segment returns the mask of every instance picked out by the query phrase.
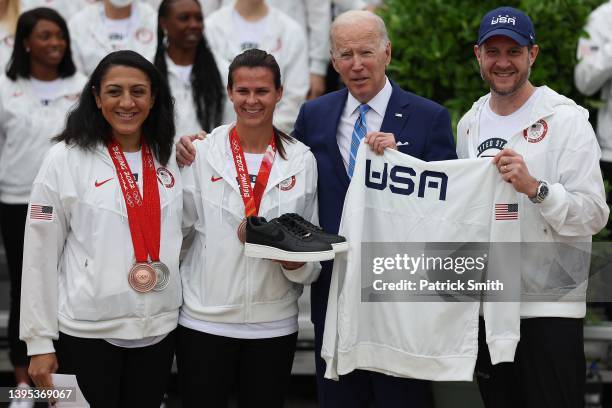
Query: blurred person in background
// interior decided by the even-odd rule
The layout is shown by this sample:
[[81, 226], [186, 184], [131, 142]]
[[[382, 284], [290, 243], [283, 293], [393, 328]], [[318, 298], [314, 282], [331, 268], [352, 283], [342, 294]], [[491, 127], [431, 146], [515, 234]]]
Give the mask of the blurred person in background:
[[[600, 164], [604, 178], [612, 181], [612, 50], [609, 45], [612, 40], [612, 28], [610, 24], [612, 17], [612, 2], [608, 1], [601, 5], [590, 14], [584, 31], [588, 34], [588, 38], [584, 37], [579, 40], [577, 53], [578, 63], [575, 68], [574, 74], [576, 87], [581, 93], [591, 96], [600, 91], [601, 104], [598, 111], [597, 122], [597, 137], [601, 152], [601, 159]], [[607, 202], [612, 204], [612, 192], [608, 192]], [[612, 316], [612, 307], [607, 307], [607, 315]], [[612, 221], [608, 221], [608, 228], [612, 227]]]
[[[212, 50], [227, 62], [232, 61], [235, 56], [246, 50], [255, 48], [263, 50], [273, 55], [280, 66], [284, 92], [283, 97], [275, 111], [274, 120], [274, 125], [285, 133], [291, 132], [301, 104], [306, 98], [309, 87], [309, 69], [306, 36], [302, 28], [291, 18], [277, 9], [266, 4], [265, 0], [237, 0], [234, 5], [228, 5], [218, 10], [207, 18], [205, 24], [206, 36]], [[221, 74], [226, 77], [227, 72]]]
[[104, 1], [89, 5], [73, 16], [68, 22], [74, 45], [74, 59], [78, 69], [86, 75], [90, 75], [101, 59], [109, 53], [113, 51], [129, 49], [137, 52], [152, 62], [156, 51], [156, 12], [151, 6], [138, 0], [102, 0]]
[[[50, 139], [62, 131], [66, 115], [77, 99], [85, 82], [85, 78], [77, 72], [71, 57], [69, 33], [64, 19], [54, 10], [47, 8], [37, 8], [24, 13], [18, 18], [14, 47], [6, 75], [0, 78], [0, 142], [0, 174], [0, 226], [7, 257], [10, 280], [10, 314], [8, 330], [11, 362], [15, 368], [15, 378], [19, 387], [28, 387], [29, 379], [27, 372], [28, 362], [25, 345], [18, 337], [24, 227], [32, 184], [45, 155], [52, 146]], [[21, 406], [34, 406], [24, 401]]]
[[74, 374], [90, 408], [128, 407], [159, 408], [171, 370], [175, 346], [175, 333], [182, 296], [179, 268], [179, 255], [182, 238], [182, 184], [173, 153], [174, 128], [172, 99], [166, 82], [151, 63], [135, 52], [124, 50], [110, 53], [99, 64], [84, 87], [78, 104], [68, 115], [66, 126], [47, 155], [33, 185], [25, 233], [20, 338], [25, 341], [30, 358], [29, 373], [37, 387], [52, 387], [52, 373]]
[[14, 46], [14, 38], [17, 20], [19, 15], [19, 0], [0, 0], [0, 69], [1, 67], [0, 73], [4, 73]]
[[[329, 60], [329, 33], [331, 21], [331, 5], [330, 0], [266, 0], [267, 4], [283, 12], [298, 22], [307, 34], [310, 81], [310, 86], [307, 99], [312, 99], [321, 95], [325, 92], [325, 77]], [[201, 0], [207, 16], [222, 6], [232, 5], [235, 0]]]
[[55, 10], [67, 21], [75, 14], [83, 8], [100, 0], [20, 0], [21, 10], [23, 12], [34, 8], [43, 7], [51, 8]]
[[233, 112], [233, 107], [228, 101], [225, 89], [226, 85], [222, 77], [216, 60], [203, 34], [203, 17], [201, 7], [197, 0], [163, 0], [159, 6], [157, 36], [157, 50], [154, 62], [161, 74], [167, 78], [175, 103], [176, 138], [184, 135], [197, 133], [201, 130], [208, 132], [222, 123], [225, 115], [233, 118], [233, 113], [226, 115], [224, 109]]

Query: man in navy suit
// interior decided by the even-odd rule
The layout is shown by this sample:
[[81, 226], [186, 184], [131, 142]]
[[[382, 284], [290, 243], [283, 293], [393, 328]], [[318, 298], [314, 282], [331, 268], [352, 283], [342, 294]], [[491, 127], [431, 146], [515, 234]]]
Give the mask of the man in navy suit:
[[[385, 148], [392, 148], [426, 161], [455, 159], [456, 155], [449, 114], [442, 106], [404, 90], [386, 78], [385, 69], [391, 59], [391, 46], [383, 20], [368, 11], [349, 11], [339, 16], [332, 25], [331, 34], [332, 43], [331, 56], [333, 65], [346, 86], [343, 90], [324, 95], [302, 105], [292, 135], [310, 147], [317, 161], [318, 171], [319, 224], [327, 232], [337, 233], [346, 193], [350, 180], [351, 145], [356, 126], [365, 105], [366, 142], [374, 150], [382, 154]], [[322, 407], [368, 407], [372, 402], [378, 407], [429, 407], [429, 388], [426, 382], [389, 376], [374, 372], [359, 370], [340, 377], [338, 382], [324, 379], [325, 363], [320, 355], [332, 266], [330, 262], [324, 262], [320, 278], [312, 286], [311, 297], [312, 319], [315, 329], [315, 354], [319, 402]]]

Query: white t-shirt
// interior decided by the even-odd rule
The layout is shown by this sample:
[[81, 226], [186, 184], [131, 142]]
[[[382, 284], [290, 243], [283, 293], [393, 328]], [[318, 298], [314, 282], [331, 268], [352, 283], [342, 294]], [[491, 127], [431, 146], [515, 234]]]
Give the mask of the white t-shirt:
[[105, 15], [103, 19], [108, 35], [109, 43], [113, 45], [113, 49], [124, 49], [127, 45], [127, 39], [129, 35], [132, 20], [132, 16], [124, 19], [109, 19]]
[[[298, 331], [298, 326], [297, 315], [276, 321], [255, 323], [225, 323], [205, 321], [193, 318], [185, 313], [181, 310], [179, 317], [179, 324], [190, 329], [215, 335], [234, 338], [247, 339], [257, 339], [279, 337], [289, 335]], [[263, 160], [264, 154], [248, 153], [244, 153], [246, 163], [252, 186], [253, 188], [260, 167]], [[236, 174], [235, 166], [233, 160], [230, 155], [227, 165], [234, 169], [230, 174]]]
[[182, 82], [186, 84], [190, 84], [190, 78], [193, 66], [194, 65], [188, 65], [184, 66], [175, 64], [169, 57], [166, 60], [169, 70], [171, 65], [173, 72], [175, 72]]
[[482, 110], [479, 120], [479, 134], [478, 157], [493, 157], [504, 148], [509, 138], [523, 130], [529, 122], [529, 117], [532, 111], [533, 107], [540, 95], [540, 91], [538, 87], [530, 97], [518, 110], [509, 115], [502, 116], [497, 114], [491, 110], [489, 103], [486, 103]]
[[236, 29], [236, 34], [239, 41], [241, 50], [244, 51], [250, 49], [259, 48], [268, 26], [269, 14], [268, 14], [263, 18], [257, 21], [247, 21], [234, 9], [232, 12], [233, 25]]
[[61, 77], [51, 81], [42, 81], [31, 77], [30, 79], [31, 87], [33, 91], [37, 96], [40, 100], [43, 105], [47, 105], [50, 101], [55, 99], [63, 94], [62, 83]]

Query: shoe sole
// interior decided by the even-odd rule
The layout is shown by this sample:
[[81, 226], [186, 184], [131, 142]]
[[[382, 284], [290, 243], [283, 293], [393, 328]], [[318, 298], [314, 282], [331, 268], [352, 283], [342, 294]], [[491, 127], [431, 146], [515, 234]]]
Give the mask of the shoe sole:
[[283, 261], [300, 262], [309, 262], [330, 260], [334, 258], [335, 253], [333, 249], [324, 251], [310, 252], [291, 252], [268, 246], [249, 243], [245, 243], [245, 255], [248, 257], [259, 258]]
[[333, 243], [331, 244], [333, 249], [335, 253], [338, 253], [347, 251], [349, 247], [348, 242], [344, 241], [345, 242]]

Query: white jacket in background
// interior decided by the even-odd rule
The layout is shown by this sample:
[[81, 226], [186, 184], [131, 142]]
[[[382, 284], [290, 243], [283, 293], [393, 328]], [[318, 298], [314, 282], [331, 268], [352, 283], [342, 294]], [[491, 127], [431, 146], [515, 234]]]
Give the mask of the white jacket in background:
[[[483, 302], [482, 306], [492, 363], [513, 361], [520, 330], [519, 301], [512, 301], [519, 296], [520, 280], [509, 269], [507, 260], [512, 255], [518, 253], [519, 224], [517, 219], [495, 219], [496, 204], [515, 204], [519, 196], [510, 185], [504, 182], [494, 166], [477, 160], [457, 160], [426, 162], [387, 148], [383, 155], [377, 155], [363, 142], [358, 152], [355, 171], [345, 199], [339, 233], [345, 236], [350, 246], [348, 252], [336, 255], [332, 274], [321, 354], [326, 362], [326, 378], [336, 379], [357, 369], [373, 371], [389, 375], [440, 381], [472, 381], [477, 356], [480, 300], [447, 301], [440, 296], [417, 298], [418, 292], [408, 290], [393, 292], [393, 296], [376, 300], [376, 280], [393, 283], [406, 279], [418, 284], [424, 279], [430, 282], [457, 281], [463, 272], [420, 269], [408, 272], [401, 268], [376, 274], [369, 260], [387, 256], [381, 246], [396, 248], [397, 255], [418, 258], [423, 254], [437, 256], [443, 251], [427, 252], [428, 243], [495, 243], [503, 248], [493, 246], [474, 255], [484, 258], [489, 267], [485, 278], [502, 282], [504, 292], [497, 293], [499, 301]], [[451, 245], [444, 245], [445, 252], [452, 252]], [[519, 219], [522, 215], [520, 205], [516, 212]]]
[[[597, 233], [606, 225], [609, 215], [599, 163], [600, 152], [594, 132], [588, 120], [588, 111], [544, 85], [540, 90], [541, 94], [523, 128], [528, 129], [536, 123], [542, 137], [528, 140], [523, 131], [512, 136], [505, 147], [510, 148], [522, 155], [531, 175], [539, 180], [546, 180], [549, 184], [549, 194], [542, 204], [533, 204], [526, 195], [521, 194], [519, 205], [523, 211], [521, 222], [521, 243], [549, 243], [552, 249], [553, 243], [575, 245], [589, 249], [592, 236]], [[560, 270], [582, 279], [583, 285], [576, 287], [567, 302], [538, 302], [526, 301], [525, 292], [521, 308], [521, 317], [559, 317], [582, 318], [586, 313], [585, 295], [589, 266], [589, 256], [577, 267], [575, 260], [563, 258], [554, 253], [549, 256], [541, 252], [543, 246], [524, 245], [522, 249], [522, 274], [524, 282], [536, 282], [550, 278], [549, 274], [562, 262]], [[459, 122], [457, 130], [457, 153], [459, 158], [476, 158], [479, 139], [479, 118], [485, 103], [489, 103], [490, 93], [478, 100]], [[531, 246], [534, 252], [528, 252]]]
[[[244, 257], [244, 245], [237, 239], [237, 228], [245, 216], [243, 200], [239, 192], [235, 169], [229, 149], [228, 133], [234, 124], [217, 127], [204, 141], [195, 141], [196, 159], [192, 165], [182, 169], [184, 188], [184, 227], [195, 227], [195, 237], [193, 243], [181, 265], [184, 304], [182, 311], [195, 319], [212, 322], [231, 323], [254, 323], [275, 321], [298, 315], [297, 301], [304, 285], [316, 280], [320, 271], [320, 264], [311, 262], [296, 270], [284, 270], [279, 263], [268, 260]], [[299, 141], [292, 143], [284, 142], [287, 160], [281, 158], [277, 152], [260, 206], [259, 215], [269, 220], [286, 213], [297, 213], [317, 224], [317, 169], [314, 157], [308, 148]]]
[[4, 26], [0, 25], [0, 76], [5, 74], [6, 70], [9, 61], [13, 51], [14, 41], [14, 36], [11, 32], [6, 31]]
[[129, 286], [128, 273], [135, 260], [123, 193], [117, 179], [116, 170], [105, 145], [88, 151], [58, 143], [50, 150], [33, 185], [30, 206], [36, 204], [53, 207], [52, 220], [26, 219], [20, 325], [20, 339], [27, 343], [28, 356], [54, 352], [52, 341], [58, 338], [59, 331], [75, 337], [92, 338], [138, 339], [166, 334], [177, 326], [179, 308], [182, 302], [179, 272], [179, 255], [182, 239], [181, 225], [182, 213], [182, 184], [177, 164], [172, 160], [166, 165], [166, 171], [160, 176], [161, 165], [156, 161], [161, 209], [161, 232], [160, 259], [170, 270], [169, 285], [161, 292], [138, 293]]
[[[291, 133], [301, 105], [305, 100], [309, 87], [309, 76], [307, 47], [306, 38], [303, 30], [294, 20], [275, 8], [269, 7], [269, 24], [260, 48], [274, 56], [280, 68], [281, 74], [281, 80], [284, 90], [283, 97], [276, 107], [274, 115], [274, 125], [287, 134]], [[212, 50], [229, 63], [239, 54], [243, 52], [240, 48], [240, 43], [235, 33], [234, 22], [232, 17], [233, 7], [227, 6], [220, 9], [208, 17], [205, 22], [205, 30], [207, 39]], [[221, 74], [227, 77], [227, 70]]]
[[584, 29], [588, 34], [589, 38], [581, 38], [578, 44], [577, 57], [579, 61], [575, 68], [574, 74], [575, 84], [579, 91], [586, 95], [591, 96], [601, 89], [601, 99], [604, 105], [599, 108], [597, 122], [597, 134], [603, 161], [612, 162], [612, 27], [610, 23], [612, 19], [612, 2], [609, 1], [595, 9], [590, 15]]
[[[307, 34], [309, 62], [309, 73], [325, 76], [327, 72], [327, 68], [329, 60], [329, 52], [330, 42], [329, 37], [331, 22], [331, 4], [330, 0], [266, 0], [267, 4], [283, 12], [300, 24]], [[202, 5], [204, 12], [207, 16], [221, 7], [234, 4], [236, 0], [201, 0]]]
[[47, 152], [52, 147], [51, 138], [58, 135], [64, 129], [67, 112], [76, 102], [87, 79], [81, 74], [77, 72], [71, 77], [62, 79], [62, 94], [53, 100], [49, 101], [48, 105], [43, 105], [32, 89], [30, 80], [21, 78], [14, 81], [5, 76], [0, 77], [0, 202], [12, 204], [28, 204], [32, 184]]
[[[78, 69], [86, 75], [90, 75], [103, 57], [111, 52], [120, 50], [113, 48], [108, 39], [108, 33], [104, 21], [104, 4], [100, 2], [85, 7], [71, 18], [68, 25], [70, 30], [73, 59]], [[132, 10], [130, 32], [126, 49], [132, 50], [139, 53], [149, 61], [153, 61], [157, 46], [157, 12], [149, 5], [136, 0], [132, 4]]]
[[67, 21], [75, 14], [87, 6], [96, 2], [98, 0], [20, 0], [20, 12], [22, 13], [29, 10], [40, 7], [45, 7], [54, 9]]

